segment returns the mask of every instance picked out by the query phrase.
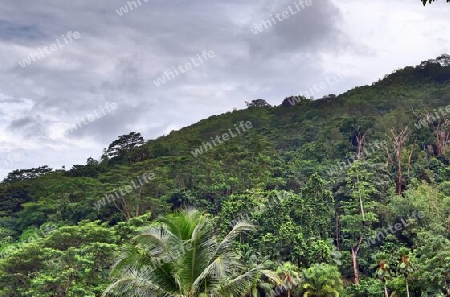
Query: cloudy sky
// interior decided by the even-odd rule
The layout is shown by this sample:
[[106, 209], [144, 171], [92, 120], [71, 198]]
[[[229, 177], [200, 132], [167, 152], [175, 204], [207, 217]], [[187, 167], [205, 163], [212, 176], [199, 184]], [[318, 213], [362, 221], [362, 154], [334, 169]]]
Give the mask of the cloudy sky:
[[[423, 7], [419, 0], [362, 1], [358, 0], [312, 0], [312, 5], [298, 10], [292, 0], [224, 0], [189, 0], [136, 0], [136, 6], [124, 0], [93, 1], [89, 0], [66, 1], [58, 0], [15, 0], [0, 2], [0, 179], [13, 169], [48, 165], [54, 168], [70, 167], [74, 164], [84, 164], [88, 157], [98, 158], [105, 147], [119, 136], [134, 131], [141, 132], [146, 139], [152, 139], [196, 122], [211, 115], [245, 107], [244, 101], [260, 98], [278, 106], [286, 96], [297, 94], [329, 79], [324, 90], [310, 94], [317, 98], [330, 93], [341, 93], [354, 86], [368, 84], [401, 67], [413, 65], [447, 52], [450, 47], [450, 23], [448, 19], [450, 5], [441, 0], [431, 6]], [[154, 82], [167, 71], [190, 62], [192, 68], [158, 87]], [[256, 35], [250, 30], [273, 16], [276, 24]], [[205, 51], [214, 51], [214, 56], [200, 65], [198, 55]], [[274, 15], [287, 10], [286, 18], [279, 21]], [[107, 108], [108, 103], [117, 103], [117, 109]], [[78, 129], [67, 130], [79, 121]], [[120, 7], [128, 7], [126, 13]], [[27, 58], [30, 64], [23, 64]]]

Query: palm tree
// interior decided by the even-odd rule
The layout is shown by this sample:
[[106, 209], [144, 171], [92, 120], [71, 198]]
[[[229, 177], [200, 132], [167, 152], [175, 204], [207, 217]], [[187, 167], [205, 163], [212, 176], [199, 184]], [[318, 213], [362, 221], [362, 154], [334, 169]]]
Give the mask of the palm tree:
[[102, 296], [194, 297], [235, 296], [242, 296], [250, 291], [251, 287], [263, 272], [273, 276], [270, 272], [263, 271], [260, 266], [246, 271], [234, 247], [235, 240], [242, 232], [254, 230], [253, 225], [245, 222], [240, 222], [221, 240], [217, 239], [213, 222], [208, 216], [196, 210], [191, 210], [169, 215], [159, 220], [159, 224], [153, 226], [133, 239], [133, 243], [115, 265], [112, 271], [112, 276], [117, 280], [108, 287]]
[[401, 258], [399, 262], [397, 267], [398, 271], [402, 274], [405, 280], [406, 291], [407, 293], [407, 297], [410, 297], [409, 286], [408, 280], [411, 273], [414, 272], [414, 267], [411, 262], [410, 259], [410, 253], [408, 249], [406, 248], [401, 248], [399, 252]]
[[292, 289], [296, 287], [298, 284], [300, 279], [299, 278], [298, 267], [294, 265], [289, 262], [285, 262], [282, 266], [278, 267], [277, 272], [280, 277], [282, 281], [282, 289], [286, 290], [287, 292], [287, 297], [290, 297]]
[[340, 293], [343, 289], [343, 284], [340, 273], [337, 267], [332, 265], [321, 263], [323, 264], [317, 264], [307, 269], [302, 271], [302, 281], [303, 297], [339, 297]]
[[390, 266], [387, 262], [387, 255], [384, 253], [378, 253], [375, 257], [376, 261], [377, 259], [377, 263], [378, 269], [377, 267], [376, 273], [377, 277], [382, 281], [384, 288], [384, 293], [385, 297], [389, 297], [389, 293], [387, 287], [387, 285], [388, 281], [392, 279], [392, 274]]

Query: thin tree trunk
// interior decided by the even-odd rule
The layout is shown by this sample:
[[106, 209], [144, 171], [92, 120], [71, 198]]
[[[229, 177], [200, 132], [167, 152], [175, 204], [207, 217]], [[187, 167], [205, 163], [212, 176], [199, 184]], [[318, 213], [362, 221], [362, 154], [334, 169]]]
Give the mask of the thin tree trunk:
[[400, 197], [402, 193], [402, 175], [401, 156], [401, 152], [408, 135], [407, 136], [408, 127], [405, 127], [399, 134], [395, 134], [393, 128], [391, 131], [393, 138], [389, 137], [393, 144], [394, 150], [395, 148], [395, 153], [397, 160], [398, 168], [397, 183], [396, 188], [397, 186], [397, 193]]
[[408, 280], [405, 276], [406, 289], [407, 293], [407, 297], [410, 297], [409, 287]]
[[357, 128], [358, 136], [356, 136], [357, 145], [358, 145], [357, 149], [356, 158], [358, 161], [361, 157], [361, 154], [363, 147], [365, 144], [365, 135], [361, 135], [360, 131]]
[[68, 294], [69, 288], [70, 290], [71, 283], [72, 281], [70, 273], [69, 276], [67, 280], [63, 295], [63, 296], [67, 296]]
[[126, 214], [122, 209], [115, 201], [114, 199], [113, 202], [113, 203], [116, 208], [120, 211], [124, 218], [126, 218]]
[[402, 176], [401, 159], [401, 155], [400, 150], [397, 155], [398, 163], [398, 179], [397, 183], [398, 187], [398, 191], [397, 191], [399, 196], [401, 196], [402, 190], [401, 192], [402, 180]]
[[[352, 255], [351, 253], [354, 273], [354, 283], [359, 286], [359, 273], [357, 257], [363, 238], [363, 236], [361, 233], [360, 238], [358, 244], [354, 247], [352, 247]], [[360, 208], [363, 222], [362, 223], [363, 227], [365, 224], [365, 213], [363, 205], [362, 196], [360, 186], [359, 172], [357, 172], [357, 179], [358, 191]], [[358, 151], [357, 156], [356, 156], [359, 161], [360, 157], [360, 154], [364, 140], [365, 136], [359, 136], [358, 138], [357, 136], [358, 146]]]
[[357, 178], [358, 188], [359, 198], [360, 206], [363, 222], [365, 222], [365, 213], [363, 205], [362, 196], [360, 186], [359, 173], [357, 173]]
[[356, 246], [352, 246], [351, 251], [352, 262], [353, 266], [354, 274], [354, 283], [357, 285], [359, 285], [359, 271], [357, 258], [363, 239], [363, 235], [361, 234], [358, 242]]
[[386, 161], [386, 165], [387, 167], [391, 164], [393, 164], [393, 162], [390, 152], [389, 154], [389, 149], [388, 147], [384, 148], [386, 149], [387, 157]]
[[340, 244], [340, 221], [339, 214], [336, 210], [335, 213], [335, 225], [336, 243], [337, 247], [340, 252], [341, 247]]
[[354, 247], [352, 247], [351, 254], [353, 267], [354, 275], [354, 283], [357, 285], [359, 285], [359, 272], [357, 258], [357, 252]]
[[136, 204], [137, 204], [136, 206], [135, 217], [138, 217], [140, 214], [140, 207], [141, 195], [143, 190], [143, 186], [142, 184], [139, 190], [137, 199]]
[[416, 142], [415, 141], [412, 147], [411, 146], [411, 150], [408, 160], [408, 169], [407, 167], [408, 180], [410, 177], [410, 173], [411, 161], [414, 149], [414, 146]]
[[385, 297], [389, 297], [388, 290], [387, 289], [386, 282], [384, 282], [384, 289]]

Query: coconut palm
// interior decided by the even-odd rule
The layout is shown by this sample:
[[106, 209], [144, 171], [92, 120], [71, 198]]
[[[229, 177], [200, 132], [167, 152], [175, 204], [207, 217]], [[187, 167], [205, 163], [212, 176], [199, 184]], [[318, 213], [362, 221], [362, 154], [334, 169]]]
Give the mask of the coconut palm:
[[146, 231], [134, 238], [133, 243], [115, 265], [111, 273], [115, 280], [106, 290], [102, 296], [136, 296], [161, 297], [242, 296], [250, 291], [251, 287], [264, 271], [259, 267], [247, 270], [241, 262], [240, 257], [235, 248], [235, 239], [243, 232], [255, 229], [251, 224], [244, 222], [238, 223], [221, 241], [217, 238], [212, 221], [209, 217], [196, 210], [191, 210], [169, 215], [159, 220], [159, 224], [151, 227]]

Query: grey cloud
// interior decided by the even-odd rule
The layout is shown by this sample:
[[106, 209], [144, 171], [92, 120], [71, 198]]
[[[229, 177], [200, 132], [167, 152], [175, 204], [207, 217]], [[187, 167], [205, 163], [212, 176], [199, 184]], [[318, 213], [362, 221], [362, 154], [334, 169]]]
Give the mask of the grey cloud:
[[[22, 108], [7, 106], [8, 117], [12, 110], [17, 113], [12, 119], [0, 118], [0, 128], [5, 129], [0, 134], [30, 140], [37, 149], [33, 160], [26, 161], [36, 167], [41, 160], [54, 167], [71, 162], [84, 162], [89, 155], [100, 155], [102, 149], [118, 136], [133, 131], [142, 132], [145, 138], [155, 138], [175, 127], [185, 126], [214, 114], [244, 107], [244, 101], [262, 97], [275, 104], [280, 104], [284, 97], [296, 94], [310, 84], [320, 82], [329, 73], [328, 68], [337, 68], [334, 61], [324, 64], [322, 54], [327, 53], [336, 57], [342, 52], [354, 59], [363, 56], [367, 50], [349, 37], [341, 25], [347, 16], [341, 8], [354, 0], [313, 0], [313, 5], [257, 35], [251, 32], [251, 27], [272, 14], [286, 10], [293, 0], [269, 1], [214, 0], [208, 1], [152, 0], [120, 17], [115, 10], [127, 4], [127, 0], [92, 1], [88, 0], [69, 1], [51, 0], [40, 2], [25, 0], [0, 2], [0, 94], [7, 96], [0, 103], [22, 102]], [[17, 64], [32, 51], [49, 45], [69, 31], [80, 31], [81, 38], [25, 68]], [[67, 137], [59, 137], [58, 123], [71, 123], [97, 109], [107, 102], [117, 102], [119, 107], [116, 111], [76, 130]], [[186, 63], [204, 50], [214, 50], [216, 57], [159, 87], [152, 82], [174, 66]], [[353, 77], [325, 91], [331, 93], [341, 92], [359, 82]], [[91, 139], [83, 148], [75, 146], [80, 139]], [[12, 146], [18, 145], [6, 138], [1, 140]], [[377, 30], [391, 30], [378, 23]], [[340, 62], [352, 66], [350, 58]], [[407, 8], [415, 4], [400, 4]], [[436, 25], [430, 16], [430, 26]], [[62, 148], [53, 149], [60, 143]], [[443, 33], [441, 38], [448, 40]]]
[[[273, 16], [276, 22], [272, 27], [254, 36], [248, 29], [250, 37], [250, 45], [251, 53], [256, 55], [271, 56], [275, 56], [280, 53], [305, 52], [309, 53], [329, 47], [335, 48], [341, 43], [340, 40], [343, 36], [338, 27], [339, 21], [342, 17], [340, 11], [330, 0], [312, 1], [312, 5], [303, 9], [298, 13], [294, 1], [289, 0], [277, 1], [275, 5], [273, 1], [265, 1], [260, 8], [260, 12], [252, 20], [252, 24], [248, 26], [253, 28], [253, 24], [260, 25], [263, 20], [269, 20]], [[283, 11], [289, 12], [289, 18], [279, 21], [275, 18], [275, 14], [284, 12]], [[296, 13], [292, 15], [289, 11], [289, 7]]]
[[26, 101], [22, 99], [0, 99], [0, 103], [4, 103], [17, 104], [23, 103]]
[[28, 138], [41, 139], [45, 138], [47, 135], [47, 130], [46, 125], [48, 122], [44, 120], [39, 116], [27, 116], [11, 121], [8, 127], [12, 132], [17, 133], [21, 133], [24, 137]]
[[84, 123], [79, 120], [85, 119], [90, 115], [95, 116], [94, 111], [72, 120], [69, 124], [73, 127], [77, 125], [77, 129], [68, 130], [68, 136], [72, 138], [87, 136], [91, 136], [103, 143], [107, 143], [115, 139], [119, 135], [127, 134], [134, 129], [132, 124], [134, 119], [138, 118], [147, 113], [152, 106], [152, 104], [141, 104], [137, 106], [124, 105], [124, 103], [118, 104], [118, 108], [110, 113], [105, 110], [105, 115], [102, 115], [100, 107], [96, 109], [98, 117], [94, 121], [90, 122], [86, 120]]
[[25, 117], [17, 120], [13, 120], [10, 124], [11, 129], [19, 129], [24, 127], [35, 122], [35, 120], [29, 117]]
[[48, 35], [41, 31], [36, 25], [30, 24], [25, 25], [3, 20], [0, 19], [0, 40], [10, 41], [14, 41], [16, 43], [21, 43], [27, 40], [37, 40], [48, 37]]

